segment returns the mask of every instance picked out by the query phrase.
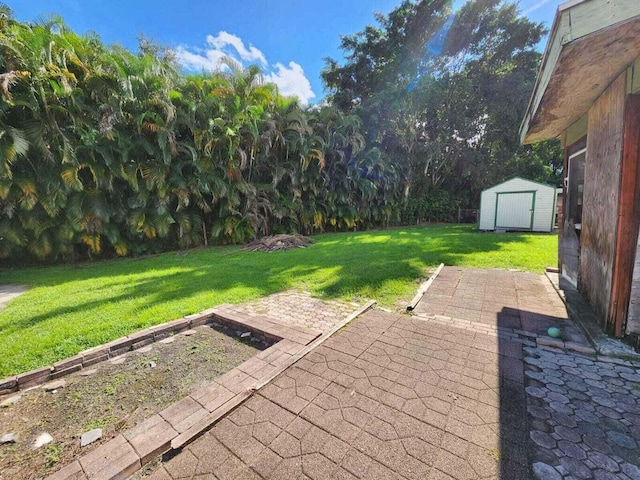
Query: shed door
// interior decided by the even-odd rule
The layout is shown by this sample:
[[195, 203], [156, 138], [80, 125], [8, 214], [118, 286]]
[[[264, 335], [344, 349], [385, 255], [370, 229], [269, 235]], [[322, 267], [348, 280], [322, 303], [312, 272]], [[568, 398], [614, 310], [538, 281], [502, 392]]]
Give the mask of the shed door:
[[526, 192], [513, 192], [497, 193], [496, 206], [496, 215], [495, 228], [513, 229], [520, 230], [528, 230], [532, 229], [533, 221], [535, 191], [528, 191]]

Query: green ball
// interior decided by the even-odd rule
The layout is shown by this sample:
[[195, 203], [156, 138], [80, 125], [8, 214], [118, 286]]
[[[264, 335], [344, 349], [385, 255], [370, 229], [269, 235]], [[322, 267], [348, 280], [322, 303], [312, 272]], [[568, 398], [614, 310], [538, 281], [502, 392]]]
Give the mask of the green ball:
[[555, 327], [550, 327], [547, 331], [548, 335], [551, 337], [555, 338], [559, 338], [561, 335], [561, 331], [559, 328]]

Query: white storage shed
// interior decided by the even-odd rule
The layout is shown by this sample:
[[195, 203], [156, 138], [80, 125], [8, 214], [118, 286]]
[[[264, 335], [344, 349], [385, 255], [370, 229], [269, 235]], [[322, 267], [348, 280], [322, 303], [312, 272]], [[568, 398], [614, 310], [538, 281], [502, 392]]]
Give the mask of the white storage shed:
[[549, 232], [553, 230], [557, 196], [555, 187], [516, 177], [484, 190], [481, 195], [479, 229], [484, 231], [503, 230]]

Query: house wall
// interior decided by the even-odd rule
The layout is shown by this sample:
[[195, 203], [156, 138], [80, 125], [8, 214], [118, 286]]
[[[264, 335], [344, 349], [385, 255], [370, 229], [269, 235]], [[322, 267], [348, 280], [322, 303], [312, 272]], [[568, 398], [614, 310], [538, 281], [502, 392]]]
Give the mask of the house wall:
[[637, 294], [634, 299], [634, 283], [639, 273], [635, 267], [637, 254], [638, 234], [640, 221], [640, 94], [629, 94], [626, 99], [625, 108], [625, 121], [622, 160], [616, 256], [609, 321], [611, 326], [609, 334], [619, 337], [628, 334], [640, 334], [640, 318], [630, 312], [632, 303], [638, 301]]
[[[638, 229], [640, 222], [638, 211], [640, 207], [638, 198], [640, 195], [637, 188], [640, 172], [640, 166], [636, 165], [636, 184], [635, 215], [636, 251], [633, 266], [626, 323], [625, 334], [636, 336], [636, 345], [640, 346], [638, 342], [638, 336], [640, 336], [640, 233]], [[635, 128], [635, 134], [634, 138], [627, 138], [627, 154], [631, 155], [635, 153], [635, 162], [640, 164], [640, 151], [638, 151], [640, 140], [638, 137], [638, 102], [637, 95], [640, 94], [640, 59], [639, 57], [627, 71], [627, 89], [628, 93], [635, 97], [630, 99], [631, 107], [627, 104], [627, 109], [632, 108], [636, 109], [635, 115], [627, 113], [627, 117], [635, 118], [635, 124], [627, 125], [627, 133], [632, 135]]]
[[535, 208], [533, 222], [533, 231], [544, 232], [550, 232], [553, 227], [553, 223], [555, 216], [555, 211], [556, 189], [552, 187], [518, 178], [514, 178], [483, 191], [481, 195], [480, 217], [479, 230], [495, 230], [495, 218], [497, 193], [506, 192], [536, 191], [535, 204]]
[[582, 222], [580, 241], [579, 289], [603, 323], [604, 329], [609, 310], [612, 287], [612, 274], [614, 265], [618, 215], [618, 205], [623, 137], [626, 76], [626, 71], [612, 83], [589, 110]]
[[625, 334], [640, 334], [640, 235], [638, 235], [638, 240], [636, 250], [636, 256], [634, 261], [634, 265], [631, 290], [630, 295], [630, 300], [628, 308], [628, 316]]

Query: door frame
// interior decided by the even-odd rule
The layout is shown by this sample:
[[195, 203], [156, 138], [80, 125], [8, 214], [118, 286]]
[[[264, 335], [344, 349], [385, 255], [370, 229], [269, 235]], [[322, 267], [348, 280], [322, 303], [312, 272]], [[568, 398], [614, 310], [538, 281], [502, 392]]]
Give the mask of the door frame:
[[[579, 280], [580, 248], [578, 238], [578, 246], [576, 250], [577, 262], [575, 278], [573, 278], [564, 270], [566, 253], [565, 248], [568, 241], [567, 236], [566, 222], [569, 215], [571, 193], [569, 189], [571, 162], [580, 155], [585, 154], [585, 166], [586, 164], [587, 142], [587, 136], [585, 135], [572, 144], [565, 147], [564, 152], [563, 177], [562, 188], [563, 192], [562, 209], [562, 216], [559, 220], [558, 225], [558, 267], [560, 270], [560, 275], [572, 285], [578, 289]], [[576, 230], [573, 230], [574, 235]]]
[[494, 229], [509, 229], [513, 227], [497, 226], [497, 219], [499, 200], [499, 195], [516, 194], [528, 193], [532, 193], [532, 202], [530, 211], [531, 213], [530, 224], [529, 228], [519, 228], [516, 230], [532, 231], [533, 228], [535, 209], [536, 198], [537, 190], [521, 190], [517, 191], [496, 192], [496, 198], [494, 218]]

